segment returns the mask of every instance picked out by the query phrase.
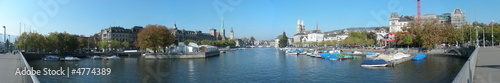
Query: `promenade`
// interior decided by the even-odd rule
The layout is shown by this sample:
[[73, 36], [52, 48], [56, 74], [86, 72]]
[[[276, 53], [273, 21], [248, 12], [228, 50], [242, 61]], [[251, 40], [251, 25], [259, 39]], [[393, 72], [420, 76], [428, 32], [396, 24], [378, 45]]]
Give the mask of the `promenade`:
[[16, 70], [16, 68], [21, 68], [21, 57], [18, 55], [14, 55], [10, 53], [3, 53], [1, 54], [0, 55], [0, 81], [3, 83], [26, 83], [24, 82], [23, 81], [23, 77], [20, 75], [14, 75]]
[[474, 78], [474, 83], [500, 83], [500, 48], [478, 48], [477, 61], [475, 69]]

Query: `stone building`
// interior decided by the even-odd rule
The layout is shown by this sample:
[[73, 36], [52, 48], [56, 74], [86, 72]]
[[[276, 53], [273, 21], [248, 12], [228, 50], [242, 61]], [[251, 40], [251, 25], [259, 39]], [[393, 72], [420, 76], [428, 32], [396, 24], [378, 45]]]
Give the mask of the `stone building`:
[[171, 27], [170, 30], [171, 30], [173, 35], [176, 37], [179, 42], [183, 42], [187, 40], [201, 41], [204, 40], [210, 40], [212, 41], [222, 39], [216, 31], [215, 29], [210, 29], [210, 33], [202, 33], [202, 31], [198, 30], [193, 31], [182, 29], [183, 30], [179, 30], [177, 27], [175, 23], [172, 29]]
[[137, 41], [137, 33], [140, 33], [138, 32], [144, 28], [141, 26], [135, 26], [130, 29], [126, 29], [122, 27], [118, 26], [113, 26], [106, 29], [101, 30], [100, 34], [101, 38], [101, 40], [106, 40], [111, 41], [109, 40], [114, 40], [122, 42], [127, 41], [130, 45], [128, 46], [135, 47], [135, 45], [133, 44], [136, 39]]

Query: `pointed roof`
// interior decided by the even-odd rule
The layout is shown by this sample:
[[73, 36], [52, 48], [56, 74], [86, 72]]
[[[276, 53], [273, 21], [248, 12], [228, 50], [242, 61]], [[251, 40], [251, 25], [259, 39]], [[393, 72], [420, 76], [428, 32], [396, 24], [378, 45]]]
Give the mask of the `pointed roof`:
[[225, 30], [224, 29], [224, 18], [222, 17], [221, 25], [221, 29]]

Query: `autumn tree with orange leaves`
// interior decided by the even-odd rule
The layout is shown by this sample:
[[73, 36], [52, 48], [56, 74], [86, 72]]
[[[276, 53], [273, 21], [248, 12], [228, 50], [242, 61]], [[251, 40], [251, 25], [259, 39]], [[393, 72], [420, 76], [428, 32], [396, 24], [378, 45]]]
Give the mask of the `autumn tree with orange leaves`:
[[148, 25], [138, 33], [138, 38], [135, 42], [135, 45], [141, 48], [141, 50], [145, 50], [147, 48], [151, 49], [155, 52], [156, 52], [160, 49], [158, 48], [164, 48], [172, 44], [176, 41], [176, 39], [169, 29], [167, 29], [167, 27], [163, 25]]

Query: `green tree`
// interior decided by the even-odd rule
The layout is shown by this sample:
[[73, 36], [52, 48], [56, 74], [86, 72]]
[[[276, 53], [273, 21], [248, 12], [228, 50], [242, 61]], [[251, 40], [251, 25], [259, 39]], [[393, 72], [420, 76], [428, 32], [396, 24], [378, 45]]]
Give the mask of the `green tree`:
[[199, 42], [201, 43], [199, 44], [204, 45], [215, 45], [213, 41], [207, 40], [203, 40]]
[[407, 45], [409, 48], [409, 45], [413, 44], [413, 40], [414, 38], [412, 34], [407, 33], [397, 32], [396, 35], [398, 39], [399, 37], [399, 41], [396, 43], [399, 45]]
[[130, 47], [130, 43], [128, 41], [124, 41], [121, 43], [123, 47], [127, 49], [128, 48]]
[[121, 42], [120, 42], [116, 40], [112, 40], [107, 44], [110, 44], [110, 48], [115, 49], [122, 48]]
[[284, 31], [280, 40], [279, 38], [279, 47], [282, 48], [287, 46], [288, 44], [288, 37], [287, 37], [285, 32]]
[[80, 49], [88, 47], [87, 46], [88, 40], [87, 42], [84, 38], [81, 37], [76, 39], [78, 39], [78, 44], [79, 42], [78, 47]]
[[109, 47], [108, 40], [104, 39], [106, 40], [102, 40], [97, 43], [98, 47], [102, 49], [102, 50], [106, 50], [110, 48]]
[[168, 28], [162, 25], [148, 25], [138, 33], [138, 38], [136, 43], [134, 44], [144, 50], [147, 48], [149, 48], [156, 52], [157, 51], [159, 50], [159, 47], [164, 48], [172, 44], [176, 41], [177, 38], [176, 38], [172, 35], [170, 30], [166, 29]]
[[190, 43], [198, 43], [196, 41], [192, 40], [186, 40], [185, 39], [184, 44], [187, 45]]

